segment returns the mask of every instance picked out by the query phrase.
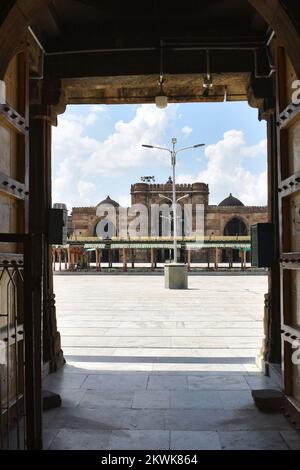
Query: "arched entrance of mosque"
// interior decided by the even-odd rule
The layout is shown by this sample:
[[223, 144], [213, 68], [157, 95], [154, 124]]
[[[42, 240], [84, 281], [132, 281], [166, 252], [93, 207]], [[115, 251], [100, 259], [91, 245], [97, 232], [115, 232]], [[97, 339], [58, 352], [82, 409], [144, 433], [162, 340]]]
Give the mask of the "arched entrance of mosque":
[[[41, 378], [41, 356], [52, 372], [62, 365], [63, 359], [56, 323], [49, 244], [48, 217], [51, 206], [51, 126], [67, 103], [153, 102], [157, 92], [157, 78], [161, 49], [156, 46], [163, 37], [173, 37], [175, 42], [163, 48], [168, 51], [168, 82], [165, 87], [172, 101], [223, 100], [225, 96], [235, 99], [248, 99], [251, 104], [259, 108], [259, 117], [268, 120], [268, 171], [270, 220], [273, 224], [273, 242], [275, 255], [269, 274], [269, 302], [266, 306], [268, 330], [264, 359], [266, 364], [284, 362], [284, 409], [298, 421], [300, 408], [299, 365], [292, 362], [293, 349], [289, 338], [298, 335], [300, 321], [297, 307], [300, 295], [299, 278], [299, 257], [300, 247], [297, 227], [299, 200], [299, 110], [292, 100], [293, 81], [300, 76], [300, 36], [297, 28], [300, 18], [299, 5], [287, 0], [250, 0], [246, 2], [211, 2], [208, 10], [185, 8], [184, 15], [169, 2], [165, 2], [160, 13], [143, 15], [137, 6], [126, 4], [126, 23], [113, 15], [114, 2], [96, 13], [106, 28], [90, 29], [96, 15], [91, 2], [35, 0], [25, 2], [4, 0], [0, 12], [0, 74], [1, 148], [5, 149], [1, 157], [6, 162], [1, 167], [1, 210], [4, 215], [0, 235], [1, 251], [5, 256], [5, 265], [1, 260], [1, 269], [7, 273], [1, 280], [9, 278], [8, 269], [16, 277], [23, 262], [25, 290], [24, 315], [13, 315], [17, 323], [11, 324], [6, 314], [6, 330], [24, 325], [24, 335], [6, 342], [7, 357], [16, 357], [12, 351], [25, 340], [25, 370], [22, 360], [12, 360], [3, 365], [9, 376], [20, 379], [19, 389], [10, 389], [11, 396], [2, 397], [6, 404], [5, 413], [7, 426], [21, 403], [26, 415], [26, 447], [34, 449], [42, 448], [41, 411], [42, 407]], [[212, 64], [216, 87], [214, 95], [199, 96], [207, 71], [207, 50], [214, 54]], [[203, 36], [195, 41], [186, 41], [187, 35], [199, 38], [199, 30]], [[207, 38], [217, 37], [219, 42], [210, 44]], [[201, 29], [198, 22], [201, 18], [207, 29]], [[247, 32], [247, 45], [241, 34], [243, 30]], [[284, 333], [282, 354], [280, 332]], [[119, 38], [112, 35], [112, 31], [119, 31]], [[229, 35], [234, 44], [227, 45]], [[42, 356], [41, 330], [43, 333], [43, 351]], [[113, 25], [113, 17], [118, 23], [118, 28]], [[135, 31], [141, 26], [140, 37]], [[235, 18], [240, 26], [235, 29]], [[126, 29], [120, 33], [120, 24]]]
[[[116, 232], [116, 228], [114, 223], [109, 220], [107, 221], [103, 219], [98, 221], [95, 225], [93, 233], [93, 236], [96, 237], [105, 242], [111, 240], [113, 236], [115, 236]], [[119, 254], [119, 249], [112, 249], [108, 248], [102, 250], [101, 258], [103, 263], [108, 263], [108, 267], [112, 267], [112, 263], [119, 263], [120, 259]], [[94, 251], [93, 253], [92, 262], [96, 262], [96, 256]]]
[[229, 221], [226, 224], [224, 228], [224, 235], [227, 236], [244, 236], [248, 235], [248, 230], [246, 225], [244, 221], [238, 217], [234, 217]]
[[[246, 225], [244, 221], [238, 217], [234, 217], [229, 221], [226, 224], [224, 228], [224, 236], [248, 236], [248, 230]], [[222, 255], [222, 261], [227, 263], [228, 262], [239, 262], [241, 259], [241, 254], [240, 250], [236, 249], [224, 249]]]

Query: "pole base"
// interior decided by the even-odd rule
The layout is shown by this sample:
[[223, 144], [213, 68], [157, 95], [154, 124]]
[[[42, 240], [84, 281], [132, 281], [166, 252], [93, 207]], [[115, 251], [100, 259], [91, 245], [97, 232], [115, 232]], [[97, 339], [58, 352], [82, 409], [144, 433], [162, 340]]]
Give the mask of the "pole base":
[[188, 282], [187, 265], [176, 263], [165, 264], [164, 268], [165, 288], [172, 289], [188, 289]]

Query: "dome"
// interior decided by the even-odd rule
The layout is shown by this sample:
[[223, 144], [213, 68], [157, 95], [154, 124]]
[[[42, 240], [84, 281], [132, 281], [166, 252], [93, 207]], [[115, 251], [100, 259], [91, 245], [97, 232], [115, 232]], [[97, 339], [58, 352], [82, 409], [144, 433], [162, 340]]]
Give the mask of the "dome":
[[222, 201], [219, 205], [220, 206], [244, 206], [244, 205], [240, 200], [236, 198], [230, 193], [230, 195]]
[[105, 199], [98, 204], [98, 206], [101, 205], [111, 205], [115, 207], [119, 207], [119, 203], [110, 198], [109, 194]]

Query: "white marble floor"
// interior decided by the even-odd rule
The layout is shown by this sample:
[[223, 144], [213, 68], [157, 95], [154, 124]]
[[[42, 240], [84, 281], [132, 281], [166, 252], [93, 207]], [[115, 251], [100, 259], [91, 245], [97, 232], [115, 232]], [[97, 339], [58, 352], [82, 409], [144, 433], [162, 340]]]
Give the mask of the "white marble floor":
[[176, 449], [300, 449], [300, 436], [281, 415], [260, 413], [252, 402], [251, 388], [278, 388], [277, 384], [261, 374], [255, 365], [255, 358], [260, 348], [262, 336], [263, 296], [267, 289], [267, 278], [263, 276], [190, 276], [188, 291], [173, 291], [164, 289], [162, 276], [87, 276], [83, 275], [73, 276], [55, 276], [58, 323], [67, 364], [64, 369], [45, 378], [45, 388], [61, 394], [63, 403], [61, 408], [44, 413], [44, 447], [51, 449]]

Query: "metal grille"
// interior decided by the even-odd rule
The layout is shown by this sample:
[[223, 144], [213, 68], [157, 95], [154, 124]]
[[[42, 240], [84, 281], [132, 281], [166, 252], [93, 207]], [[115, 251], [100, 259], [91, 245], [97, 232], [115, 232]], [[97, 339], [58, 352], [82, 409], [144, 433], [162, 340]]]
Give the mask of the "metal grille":
[[41, 334], [42, 304], [42, 256], [43, 236], [28, 234], [8, 234], [0, 233], [0, 251], [6, 251], [8, 246], [13, 254], [4, 253], [0, 257], [0, 329], [1, 361], [0, 380], [1, 384], [0, 395], [1, 400], [0, 447], [14, 449], [20, 448], [33, 449], [37, 450], [42, 449], [42, 396], [41, 387], [42, 351]]
[[24, 278], [23, 255], [11, 254], [0, 254], [0, 400], [1, 406], [0, 429], [0, 449], [26, 449], [26, 444], [25, 399], [24, 395], [25, 389], [24, 381], [25, 377], [24, 362], [24, 296]]

